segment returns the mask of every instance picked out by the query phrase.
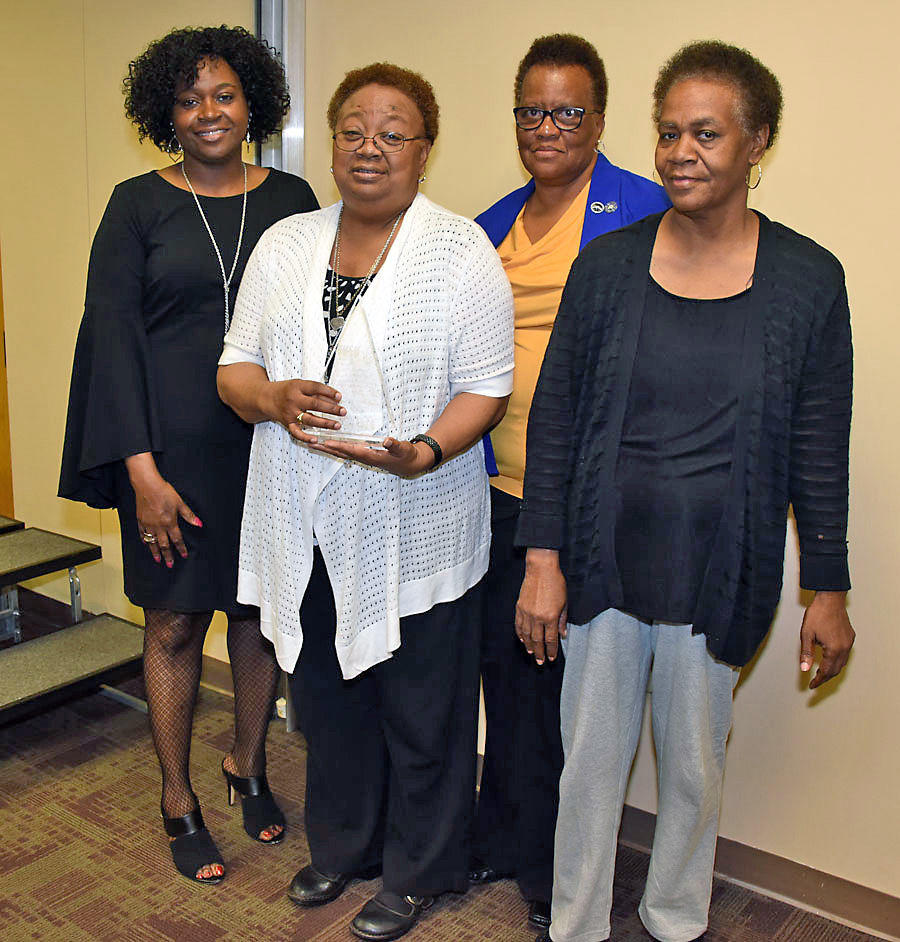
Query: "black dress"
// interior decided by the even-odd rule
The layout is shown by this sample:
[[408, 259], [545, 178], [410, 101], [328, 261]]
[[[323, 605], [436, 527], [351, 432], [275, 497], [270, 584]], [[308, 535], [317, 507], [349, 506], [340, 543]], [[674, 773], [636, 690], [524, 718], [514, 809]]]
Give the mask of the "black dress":
[[[91, 251], [84, 314], [76, 346], [58, 495], [97, 507], [116, 507], [120, 517], [126, 595], [137, 606], [185, 612], [219, 610], [236, 614], [254, 611], [236, 602], [238, 544], [252, 429], [218, 399], [215, 378], [225, 330], [222, 274], [209, 237], [192, 196], [151, 171], [116, 186], [96, 234]], [[146, 451], [152, 451], [160, 472], [204, 523], [202, 528], [178, 521], [189, 553], [184, 561], [176, 553], [172, 571], [154, 561], [139, 536], [134, 495], [122, 459]], [[319, 208], [308, 183], [292, 175], [272, 170], [262, 184], [248, 192], [243, 243], [229, 294], [231, 311], [246, 261], [264, 230], [283, 217]], [[239, 234], [243, 196], [199, 198], [229, 272]]]

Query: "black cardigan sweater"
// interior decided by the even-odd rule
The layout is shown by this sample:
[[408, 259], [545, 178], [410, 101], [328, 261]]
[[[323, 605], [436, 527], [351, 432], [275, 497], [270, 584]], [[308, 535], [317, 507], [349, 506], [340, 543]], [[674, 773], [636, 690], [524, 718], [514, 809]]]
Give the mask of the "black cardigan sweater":
[[[848, 455], [852, 386], [852, 353], [848, 304], [842, 266], [830, 253], [812, 241], [760, 214], [760, 232], [747, 332], [744, 339], [733, 462], [724, 513], [698, 599], [692, 631], [704, 634], [711, 654], [732, 665], [743, 665], [752, 657], [768, 631], [781, 591], [788, 504], [793, 505], [800, 541], [800, 584], [811, 590], [846, 590], [850, 587], [847, 561]], [[521, 546], [558, 549], [568, 592], [568, 621], [583, 625], [605, 609], [622, 604], [618, 576], [602, 561], [615, 559], [613, 485], [628, 393], [644, 308], [650, 260], [661, 213], [589, 243], [572, 266], [543, 364], [528, 422], [524, 494], [516, 541]]]

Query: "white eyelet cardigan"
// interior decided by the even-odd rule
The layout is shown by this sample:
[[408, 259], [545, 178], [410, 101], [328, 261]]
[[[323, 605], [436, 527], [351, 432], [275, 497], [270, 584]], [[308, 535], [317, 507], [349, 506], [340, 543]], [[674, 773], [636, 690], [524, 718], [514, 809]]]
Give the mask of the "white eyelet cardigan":
[[[296, 442], [279, 423], [263, 421], [254, 430], [242, 524], [238, 584], [238, 600], [260, 606], [262, 633], [274, 643], [280, 667], [292, 672], [301, 651], [303, 634], [299, 611], [311, 570], [314, 543], [318, 542], [327, 567], [337, 610], [336, 650], [344, 677], [349, 679], [385, 659], [401, 644], [399, 619], [458, 598], [479, 581], [487, 569], [490, 543], [488, 484], [481, 441], [432, 472], [409, 479], [316, 452]], [[478, 225], [437, 206], [420, 194], [409, 208], [382, 267], [347, 324], [334, 361], [330, 384], [341, 391], [348, 411], [343, 429], [409, 438], [428, 429], [456, 393], [465, 391], [503, 397], [511, 391], [513, 360], [513, 306], [510, 288], [496, 252]], [[243, 359], [263, 365], [271, 381], [299, 378], [321, 380], [327, 350], [321, 297], [341, 204], [316, 212], [289, 217], [270, 228], [256, 246], [244, 273], [222, 363]], [[373, 344], [386, 388], [383, 395]]]

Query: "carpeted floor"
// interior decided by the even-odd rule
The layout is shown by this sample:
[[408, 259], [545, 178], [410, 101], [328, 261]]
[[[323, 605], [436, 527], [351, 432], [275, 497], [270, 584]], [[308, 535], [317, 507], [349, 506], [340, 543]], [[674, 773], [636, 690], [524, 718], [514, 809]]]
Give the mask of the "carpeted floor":
[[[159, 781], [145, 716], [97, 694], [0, 729], [0, 936], [3, 942], [118, 940], [125, 942], [205, 942], [215, 940], [302, 940], [324, 942], [351, 940], [347, 923], [378, 886], [377, 881], [353, 884], [339, 901], [321, 908], [302, 911], [285, 898], [285, 889], [294, 871], [309, 861], [302, 829], [305, 759], [302, 738], [286, 733], [283, 723], [273, 723], [269, 740], [269, 777], [289, 819], [289, 836], [280, 847], [267, 848], [252, 841], [242, 831], [239, 808], [228, 809], [219, 765], [231, 739], [230, 699], [204, 690], [197, 715], [192, 760], [194, 783], [208, 824], [228, 864], [228, 877], [220, 887], [197, 887], [174, 873], [159, 819]], [[861, 942], [871, 937], [727, 884], [716, 882], [707, 941]], [[505, 881], [439, 900], [431, 914], [406, 937], [412, 942], [531, 942], [536, 934], [525, 926], [525, 907], [513, 883]], [[612, 939], [622, 942], [648, 939], [635, 914], [647, 863], [645, 855], [622, 848], [618, 863]]]

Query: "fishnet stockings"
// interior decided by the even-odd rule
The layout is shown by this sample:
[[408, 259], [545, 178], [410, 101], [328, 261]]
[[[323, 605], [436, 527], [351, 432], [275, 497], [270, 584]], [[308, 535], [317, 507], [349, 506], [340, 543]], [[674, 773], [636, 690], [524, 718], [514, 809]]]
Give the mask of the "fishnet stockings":
[[263, 774], [266, 768], [266, 738], [279, 676], [279, 669], [275, 659], [273, 646], [260, 634], [258, 618], [228, 617], [227, 643], [234, 685], [235, 739], [230, 759], [226, 757], [226, 766], [231, 773], [244, 777]]
[[[201, 670], [203, 642], [213, 613], [179, 613], [163, 610], [145, 609], [144, 676], [152, 735], [162, 772], [162, 808], [167, 817], [181, 817], [197, 807], [197, 800], [190, 785], [189, 768], [191, 729]], [[242, 777], [262, 774], [266, 767], [265, 742], [279, 675], [272, 645], [260, 634], [258, 618], [228, 617], [227, 641], [235, 692], [235, 738], [231, 755], [225, 758], [227, 770]]]
[[167, 817], [179, 817], [187, 814], [198, 805], [190, 785], [189, 770], [190, 741], [194, 709], [201, 670], [203, 641], [213, 613], [179, 613], [163, 610], [145, 609], [144, 664], [144, 677], [152, 736], [162, 772], [162, 810]]

